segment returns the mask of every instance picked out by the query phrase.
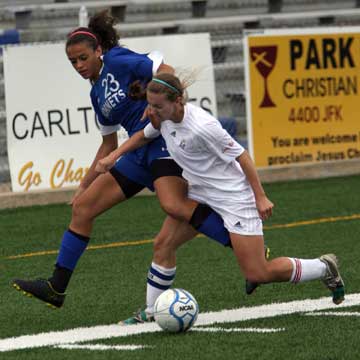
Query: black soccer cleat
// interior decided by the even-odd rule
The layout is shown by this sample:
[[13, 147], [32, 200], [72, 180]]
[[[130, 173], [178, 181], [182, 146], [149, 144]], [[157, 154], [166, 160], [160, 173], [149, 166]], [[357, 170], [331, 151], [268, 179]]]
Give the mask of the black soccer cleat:
[[[247, 279], [246, 278], [245, 285], [245, 290], [247, 295], [251, 295], [260, 284], [261, 283], [252, 282]], [[270, 255], [270, 248], [265, 245], [264, 246], [264, 251], [265, 259], [269, 259]]]
[[63, 304], [65, 299], [65, 293], [59, 293], [54, 290], [49, 280], [44, 279], [28, 280], [14, 279], [11, 285], [17, 290], [23, 293], [23, 295], [30, 297], [35, 297], [43, 301], [50, 307], [54, 309], [60, 308]]

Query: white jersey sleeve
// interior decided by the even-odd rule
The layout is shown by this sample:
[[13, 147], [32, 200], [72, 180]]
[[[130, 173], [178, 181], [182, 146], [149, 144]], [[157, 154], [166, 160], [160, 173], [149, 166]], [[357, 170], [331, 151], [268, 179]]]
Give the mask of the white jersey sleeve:
[[160, 130], [158, 130], [153, 127], [151, 123], [148, 123], [144, 129], [144, 134], [145, 138], [150, 139], [156, 138], [157, 137], [162, 134], [161, 133]]
[[164, 60], [163, 54], [161, 52], [154, 50], [149, 53], [148, 56], [153, 62], [153, 67], [152, 71], [154, 76], [157, 73], [158, 69], [163, 62]]
[[101, 135], [104, 136], [111, 134], [120, 130], [121, 129], [121, 125], [119, 124], [111, 126], [105, 126], [99, 123], [99, 127]]
[[222, 128], [221, 124], [216, 119], [215, 121], [207, 122], [203, 127], [202, 137], [208, 150], [220, 158], [224, 161], [228, 163], [233, 161], [246, 150], [235, 140], [234, 140], [226, 130]]

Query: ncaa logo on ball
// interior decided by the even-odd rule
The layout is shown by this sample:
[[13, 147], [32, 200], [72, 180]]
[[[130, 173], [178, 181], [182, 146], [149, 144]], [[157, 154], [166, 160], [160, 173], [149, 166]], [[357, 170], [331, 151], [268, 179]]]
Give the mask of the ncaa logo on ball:
[[170, 332], [183, 332], [188, 330], [195, 324], [199, 311], [199, 306], [194, 296], [189, 292], [183, 289], [168, 289], [159, 296], [155, 303], [154, 310], [154, 316], [157, 323], [163, 330]]

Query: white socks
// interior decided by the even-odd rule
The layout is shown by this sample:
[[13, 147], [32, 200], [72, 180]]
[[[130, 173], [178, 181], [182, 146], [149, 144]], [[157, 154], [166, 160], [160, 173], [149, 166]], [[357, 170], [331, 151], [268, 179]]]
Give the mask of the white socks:
[[145, 311], [149, 314], [152, 314], [154, 311], [154, 305], [156, 300], [161, 293], [170, 288], [174, 280], [176, 271], [176, 267], [172, 268], [165, 268], [152, 262], [151, 266], [148, 273], [147, 280], [147, 286], [146, 303], [147, 307]]
[[323, 278], [325, 274], [326, 270], [326, 265], [319, 259], [305, 259], [289, 258], [293, 265], [293, 269], [290, 281], [291, 282], [295, 283], [319, 279]]

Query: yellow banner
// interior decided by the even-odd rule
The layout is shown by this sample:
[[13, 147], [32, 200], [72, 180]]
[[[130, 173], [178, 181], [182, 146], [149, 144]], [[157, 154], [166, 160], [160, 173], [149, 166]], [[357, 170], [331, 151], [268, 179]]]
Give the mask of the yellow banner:
[[322, 29], [313, 33], [305, 32], [265, 34], [248, 35], [246, 43], [247, 77], [249, 148], [257, 167], [287, 166], [297, 164], [315, 163], [327, 161], [360, 158], [360, 29], [345, 30], [332, 28], [327, 30]]

